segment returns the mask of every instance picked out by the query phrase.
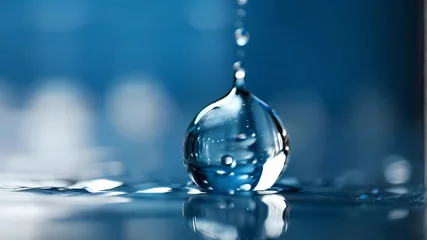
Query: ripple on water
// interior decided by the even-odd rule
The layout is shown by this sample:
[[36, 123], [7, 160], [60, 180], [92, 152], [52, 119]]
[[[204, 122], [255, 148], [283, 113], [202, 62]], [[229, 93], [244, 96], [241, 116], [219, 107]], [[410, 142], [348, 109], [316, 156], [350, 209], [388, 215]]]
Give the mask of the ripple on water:
[[[215, 194], [205, 190], [200, 189], [191, 182], [182, 184], [164, 184], [156, 183], [126, 184], [122, 182], [103, 179], [80, 182], [72, 182], [67, 186], [45, 186], [43, 182], [37, 183], [32, 182], [31, 187], [12, 185], [4, 186], [0, 187], [0, 193], [15, 192], [29, 193], [43, 195], [52, 195], [72, 197], [73, 196], [119, 196], [138, 199], [139, 198], [160, 198], [185, 199], [194, 195], [208, 194], [213, 195], [228, 195], [226, 194]], [[388, 203], [396, 205], [423, 205], [426, 199], [426, 192], [423, 187], [411, 188], [399, 187], [387, 188], [351, 189], [346, 190], [330, 188], [308, 187], [303, 188], [284, 184], [276, 184], [271, 188], [263, 191], [243, 192], [237, 191], [230, 195], [238, 197], [252, 196], [274, 194], [284, 195], [289, 201], [330, 203], [341, 204], [384, 204]]]

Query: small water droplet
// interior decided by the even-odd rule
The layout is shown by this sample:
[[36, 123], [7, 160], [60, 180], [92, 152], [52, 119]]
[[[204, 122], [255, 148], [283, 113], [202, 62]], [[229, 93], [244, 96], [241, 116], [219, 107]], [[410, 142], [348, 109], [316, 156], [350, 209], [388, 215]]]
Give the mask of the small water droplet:
[[242, 28], [238, 28], [235, 32], [235, 36], [236, 42], [238, 46], [244, 46], [248, 43], [250, 39], [250, 35], [248, 31], [241, 27]]
[[241, 6], [246, 5], [247, 4], [247, 0], [237, 0], [237, 4]]
[[237, 16], [241, 18], [245, 17], [246, 15], [246, 11], [243, 9], [238, 9], [236, 12]]

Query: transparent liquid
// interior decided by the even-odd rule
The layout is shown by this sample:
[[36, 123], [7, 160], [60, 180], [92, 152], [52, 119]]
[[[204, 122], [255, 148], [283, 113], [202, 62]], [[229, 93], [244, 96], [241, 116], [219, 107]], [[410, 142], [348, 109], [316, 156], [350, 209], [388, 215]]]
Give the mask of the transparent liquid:
[[264, 190], [270, 188], [278, 179], [286, 168], [289, 154], [289, 138], [278, 116], [268, 105], [248, 91], [246, 89], [244, 80], [245, 70], [238, 67], [235, 71], [235, 84], [227, 95], [203, 109], [191, 123], [187, 130], [184, 147], [184, 163], [191, 178], [201, 189], [232, 193], [236, 191]]

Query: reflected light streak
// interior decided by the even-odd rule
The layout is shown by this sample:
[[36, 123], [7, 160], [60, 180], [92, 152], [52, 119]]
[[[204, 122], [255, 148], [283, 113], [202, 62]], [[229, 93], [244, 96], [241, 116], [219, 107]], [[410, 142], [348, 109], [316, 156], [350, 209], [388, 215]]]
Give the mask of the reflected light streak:
[[159, 187], [157, 188], [152, 188], [144, 190], [137, 191], [137, 193], [167, 193], [172, 191], [172, 189], [168, 187]]

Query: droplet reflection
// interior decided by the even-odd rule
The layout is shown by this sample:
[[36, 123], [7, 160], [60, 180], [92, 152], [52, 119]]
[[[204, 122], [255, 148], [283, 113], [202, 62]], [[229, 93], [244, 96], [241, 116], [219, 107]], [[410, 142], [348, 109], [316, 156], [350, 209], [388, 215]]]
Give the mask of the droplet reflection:
[[277, 238], [285, 234], [289, 225], [289, 217], [290, 207], [283, 196], [279, 195], [268, 195], [249, 198], [238, 198], [229, 196], [215, 195], [199, 195], [191, 198], [183, 204], [183, 214], [192, 229], [207, 239], [264, 239]]

